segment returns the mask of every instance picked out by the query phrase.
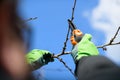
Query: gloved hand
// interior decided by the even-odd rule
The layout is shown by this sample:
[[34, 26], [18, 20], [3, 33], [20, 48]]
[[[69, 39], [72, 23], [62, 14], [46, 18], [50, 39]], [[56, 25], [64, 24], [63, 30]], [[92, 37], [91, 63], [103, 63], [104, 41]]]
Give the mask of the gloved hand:
[[48, 62], [52, 62], [55, 60], [52, 58], [52, 54], [48, 51], [44, 50], [42, 50], [35, 49], [31, 51], [26, 55], [27, 61], [27, 63], [30, 64], [33, 70], [37, 69], [46, 64], [48, 64]]
[[75, 45], [72, 51], [72, 55], [75, 62], [81, 58], [81, 57], [85, 56], [89, 56], [98, 55], [99, 53], [96, 47], [92, 41], [91, 43], [91, 38], [93, 37], [89, 34], [85, 34], [82, 38], [82, 39], [79, 43]]

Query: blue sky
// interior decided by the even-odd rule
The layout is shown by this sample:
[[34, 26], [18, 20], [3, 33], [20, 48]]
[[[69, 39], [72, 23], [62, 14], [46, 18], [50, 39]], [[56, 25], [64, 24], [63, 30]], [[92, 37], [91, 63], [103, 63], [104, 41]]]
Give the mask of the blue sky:
[[[36, 20], [27, 22], [27, 23], [32, 29], [32, 38], [31, 43], [30, 50], [35, 49], [41, 49], [48, 50], [53, 53], [57, 54], [61, 52], [63, 47], [67, 31], [68, 27], [67, 19], [70, 19], [71, 17], [71, 13], [73, 5], [74, 0], [22, 0], [20, 4], [19, 10], [23, 19], [25, 19], [25, 20], [32, 17], [38, 17]], [[84, 33], [89, 33], [93, 35], [93, 42], [97, 45], [101, 45], [106, 41], [105, 38], [105, 34], [104, 30], [94, 28], [91, 21], [93, 15], [92, 15], [95, 8], [99, 5], [100, 1], [101, 0], [77, 0], [77, 2], [74, 16], [74, 22], [79, 29]], [[64, 67], [64, 65], [57, 60], [55, 58], [55, 62], [49, 64], [34, 72], [34, 74], [38, 76], [42, 76], [43, 80], [75, 80], [74, 76]], [[75, 66], [73, 60], [70, 55], [66, 55], [61, 57], [74, 72], [74, 70]], [[67, 47], [66, 51], [70, 51], [72, 47], [72, 46], [70, 43], [70, 41], [68, 41]], [[106, 54], [101, 50], [103, 49], [99, 49], [101, 55], [102, 55]], [[39, 78], [40, 80], [40, 77]]]

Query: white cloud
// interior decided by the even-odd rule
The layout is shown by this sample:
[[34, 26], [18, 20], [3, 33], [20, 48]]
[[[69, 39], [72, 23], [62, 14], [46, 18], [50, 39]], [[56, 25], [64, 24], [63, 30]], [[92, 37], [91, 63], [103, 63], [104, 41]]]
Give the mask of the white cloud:
[[[105, 35], [106, 35], [106, 39], [105, 43], [109, 42], [109, 41], [114, 35], [117, 29], [120, 25], [120, 0], [99, 0], [99, 5], [98, 3], [97, 7], [94, 8], [91, 14], [92, 14], [91, 19], [92, 26], [97, 29], [104, 31]], [[118, 46], [111, 46], [106, 49], [108, 49], [107, 52], [107, 56], [118, 63], [120, 63], [120, 45], [116, 45]], [[119, 41], [120, 41], [120, 33], [118, 37], [117, 36], [116, 42]]]

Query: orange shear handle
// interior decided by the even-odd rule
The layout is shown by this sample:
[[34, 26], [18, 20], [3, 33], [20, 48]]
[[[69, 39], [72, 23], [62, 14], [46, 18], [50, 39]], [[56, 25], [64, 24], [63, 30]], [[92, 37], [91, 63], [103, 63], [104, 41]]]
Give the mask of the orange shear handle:
[[71, 43], [72, 45], [76, 45], [80, 40], [80, 39], [83, 35], [83, 33], [78, 29], [74, 29], [76, 30], [73, 30], [71, 38], [70, 37]]

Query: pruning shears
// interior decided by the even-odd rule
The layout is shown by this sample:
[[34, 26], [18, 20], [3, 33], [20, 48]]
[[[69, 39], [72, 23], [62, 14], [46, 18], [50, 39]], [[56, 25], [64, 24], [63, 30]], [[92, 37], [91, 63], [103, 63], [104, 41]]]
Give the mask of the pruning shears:
[[70, 38], [72, 45], [76, 45], [82, 38], [83, 37], [83, 33], [78, 29], [77, 28], [73, 23], [72, 21], [68, 19], [69, 26], [71, 30], [71, 40]]

